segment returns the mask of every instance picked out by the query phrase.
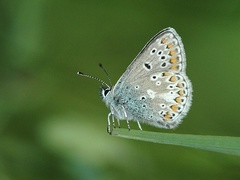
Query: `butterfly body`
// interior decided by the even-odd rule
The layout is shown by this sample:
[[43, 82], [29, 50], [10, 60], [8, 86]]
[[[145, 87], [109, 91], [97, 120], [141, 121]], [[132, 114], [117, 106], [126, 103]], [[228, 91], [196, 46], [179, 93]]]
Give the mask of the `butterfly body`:
[[144, 123], [158, 127], [171, 129], [176, 127], [181, 123], [182, 119], [187, 113], [191, 105], [192, 95], [192, 85], [186, 74], [186, 60], [184, 48], [180, 37], [173, 28], [166, 28], [154, 36], [144, 47], [136, 57], [118, 81], [114, 87], [102, 88], [102, 96], [103, 100], [110, 109], [110, 113], [108, 117], [108, 132], [111, 132], [110, 127], [110, 115], [120, 120], [130, 120], [137, 121], [141, 130], [140, 123]]

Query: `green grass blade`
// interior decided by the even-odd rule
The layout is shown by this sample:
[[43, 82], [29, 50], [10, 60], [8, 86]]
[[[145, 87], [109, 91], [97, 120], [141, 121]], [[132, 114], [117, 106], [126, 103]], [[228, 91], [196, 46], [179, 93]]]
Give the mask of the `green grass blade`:
[[200, 149], [218, 152], [240, 156], [240, 137], [221, 136], [199, 135], [183, 134], [179, 134], [152, 132], [137, 130], [131, 130], [129, 131], [126, 129], [117, 128], [113, 130], [112, 135], [125, 138], [138, 140], [157, 143], [176, 145], [195, 148]]

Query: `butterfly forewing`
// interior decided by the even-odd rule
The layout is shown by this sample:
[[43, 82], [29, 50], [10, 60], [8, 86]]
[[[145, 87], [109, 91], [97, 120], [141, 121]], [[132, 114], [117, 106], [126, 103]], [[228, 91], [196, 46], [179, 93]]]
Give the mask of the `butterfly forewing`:
[[167, 71], [180, 72], [185, 72], [186, 64], [186, 60], [185, 53], [182, 42], [180, 37], [173, 28], [166, 28], [155, 35], [144, 47], [129, 66], [124, 74], [125, 79], [129, 79], [131, 81], [135, 79], [142, 78], [138, 74], [142, 75], [146, 75], [147, 72], [152, 72], [151, 70]]

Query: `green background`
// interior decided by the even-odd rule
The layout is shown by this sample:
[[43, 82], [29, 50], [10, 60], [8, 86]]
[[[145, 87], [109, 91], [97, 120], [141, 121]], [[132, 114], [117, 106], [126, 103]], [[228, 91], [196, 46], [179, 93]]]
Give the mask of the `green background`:
[[[175, 130], [165, 130], [143, 125], [143, 130], [185, 134], [232, 136], [240, 136], [240, 82], [240, 2], [236, 0], [230, 1], [180, 1], [176, 0], [168, 1], [147, 0], [143, 1], [99, 1], [61, 0], [57, 1], [37, 0], [30, 1], [24, 0], [15, 1], [4, 0], [0, 2], [0, 180], [56, 179], [60, 180], [95, 179], [228, 179], [238, 179], [240, 175], [240, 157], [199, 150], [168, 145], [163, 145], [130, 140], [109, 136], [106, 132], [107, 115], [109, 111], [101, 101], [99, 94], [99, 83], [93, 80], [77, 76], [75, 72], [79, 70], [108, 81], [104, 73], [98, 66], [99, 61], [103, 64], [115, 83], [144, 45], [154, 34], [166, 27], [174, 27], [182, 38], [185, 47], [187, 58], [187, 73], [193, 84], [193, 105], [183, 123]], [[137, 129], [136, 123], [131, 123], [131, 129]], [[121, 126], [126, 127], [124, 120]]]

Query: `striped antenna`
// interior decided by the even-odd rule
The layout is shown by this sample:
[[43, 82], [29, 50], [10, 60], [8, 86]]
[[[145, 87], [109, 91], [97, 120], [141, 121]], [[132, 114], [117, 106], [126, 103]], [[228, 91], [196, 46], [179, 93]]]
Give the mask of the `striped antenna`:
[[86, 74], [85, 74], [81, 72], [77, 72], [78, 75], [83, 76], [89, 78], [94, 79], [100, 82], [105, 85], [109, 88], [110, 88], [110, 86], [102, 80], [96, 77]]

